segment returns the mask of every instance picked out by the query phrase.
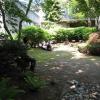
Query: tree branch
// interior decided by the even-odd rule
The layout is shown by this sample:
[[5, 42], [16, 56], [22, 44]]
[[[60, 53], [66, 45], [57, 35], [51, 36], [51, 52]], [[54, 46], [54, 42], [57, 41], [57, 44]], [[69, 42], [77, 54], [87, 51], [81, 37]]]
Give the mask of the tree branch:
[[[21, 33], [23, 20], [24, 19], [20, 20], [19, 25], [19, 30], [18, 37], [18, 41], [20, 41], [21, 37]], [[26, 12], [25, 16], [27, 16], [31, 6], [33, 0], [29, 0], [28, 6]]]
[[13, 39], [13, 38], [6, 24], [5, 15], [5, 13], [2, 7], [1, 1], [0, 3], [0, 8], [2, 16], [4, 27], [9, 36], [12, 41]]

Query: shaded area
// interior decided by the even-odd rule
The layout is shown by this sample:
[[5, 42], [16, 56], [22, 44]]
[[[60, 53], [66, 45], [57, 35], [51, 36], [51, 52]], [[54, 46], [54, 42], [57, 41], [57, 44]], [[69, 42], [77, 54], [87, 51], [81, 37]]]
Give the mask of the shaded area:
[[[88, 56], [82, 54], [78, 52], [76, 47], [72, 47], [64, 45], [60, 45], [51, 52], [44, 51], [39, 53], [37, 49], [35, 53], [34, 52], [32, 49], [30, 52], [32, 58], [33, 54], [38, 60], [37, 68], [36, 69], [36, 73], [48, 82], [48, 84], [44, 91], [44, 92], [41, 93], [43, 94], [38, 96], [38, 99], [36, 95], [36, 100], [40, 100], [39, 97], [43, 100], [59, 100], [65, 86], [68, 85], [68, 82], [74, 80], [76, 80], [80, 82], [87, 83], [99, 83], [100, 81], [100, 57]], [[42, 97], [43, 95], [43, 99], [42, 99], [41, 95]], [[27, 100], [29, 99], [24, 99]], [[67, 91], [67, 88], [66, 89]]]

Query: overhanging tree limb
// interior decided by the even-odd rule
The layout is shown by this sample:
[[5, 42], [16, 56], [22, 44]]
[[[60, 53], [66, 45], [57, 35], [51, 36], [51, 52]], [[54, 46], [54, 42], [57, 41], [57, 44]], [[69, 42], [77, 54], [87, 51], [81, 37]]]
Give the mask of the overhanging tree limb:
[[[19, 25], [19, 30], [18, 37], [18, 41], [20, 41], [21, 36], [22, 24], [24, 20], [22, 20], [24, 19], [20, 20]], [[25, 16], [27, 17], [29, 11], [33, 0], [29, 0], [28, 7], [27, 7]]]
[[2, 7], [2, 3], [0, 1], [0, 8], [2, 15], [2, 16], [4, 27], [9, 36], [12, 41], [13, 39], [13, 38], [6, 24], [5, 13]]

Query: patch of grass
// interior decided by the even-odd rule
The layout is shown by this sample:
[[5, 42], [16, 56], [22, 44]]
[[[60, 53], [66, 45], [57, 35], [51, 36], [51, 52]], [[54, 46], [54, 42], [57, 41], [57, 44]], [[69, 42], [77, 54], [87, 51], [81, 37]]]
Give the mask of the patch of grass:
[[69, 53], [65, 51], [47, 51], [36, 48], [28, 50], [28, 55], [33, 58], [34, 58], [39, 62], [45, 62], [55, 60], [53, 61], [61, 59], [70, 58], [72, 55]]

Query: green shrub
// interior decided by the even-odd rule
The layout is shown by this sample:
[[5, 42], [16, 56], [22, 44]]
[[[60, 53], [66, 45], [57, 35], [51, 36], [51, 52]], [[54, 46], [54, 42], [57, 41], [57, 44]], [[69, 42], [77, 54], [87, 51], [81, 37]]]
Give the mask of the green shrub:
[[56, 38], [57, 42], [61, 42], [66, 40], [67, 38], [68, 40], [68, 34], [66, 30], [60, 29], [55, 36], [55, 40]]
[[[0, 45], [0, 75], [5, 76], [13, 77], [17, 75], [17, 78], [19, 74], [20, 76], [19, 72], [21, 72], [24, 68], [25, 70], [25, 66], [26, 62], [22, 59], [20, 59], [26, 56], [27, 56], [27, 50], [25, 46], [20, 42], [16, 41], [3, 41]], [[20, 66], [18, 63], [17, 58], [19, 58], [21, 63], [21, 60], [23, 62]]]
[[88, 50], [90, 54], [100, 56], [100, 43], [93, 43], [88, 45]]
[[30, 90], [35, 91], [40, 90], [38, 89], [42, 88], [42, 86], [46, 83], [38, 77], [33, 75], [33, 73], [29, 71], [25, 74], [25, 78], [24, 78], [27, 85]]
[[96, 32], [96, 28], [87, 27], [83, 27], [83, 31], [82, 29], [83, 35], [83, 40], [88, 40], [89, 39], [89, 35], [94, 32]]
[[35, 26], [31, 26], [24, 28], [22, 31], [22, 38], [27, 37], [28, 40], [31, 41], [30, 45], [35, 47], [37, 45], [42, 42], [42, 41], [47, 40], [50, 38], [48, 32], [44, 30], [39, 27]]
[[0, 52], [13, 53], [16, 55], [21, 54], [25, 54], [27, 49], [28, 48], [24, 47], [26, 46], [21, 43], [23, 42], [19, 42], [14, 40], [13, 41], [9, 40], [7, 41], [3, 41], [0, 45]]
[[83, 27], [78, 27], [78, 28], [64, 29], [60, 29], [58, 30], [56, 35], [55, 36], [55, 40], [60, 41], [65, 41], [67, 38], [70, 42], [72, 40], [80, 41], [78, 40], [87, 40], [89, 36], [91, 33], [96, 31], [96, 29], [95, 28]]
[[0, 82], [0, 100], [14, 100], [15, 96], [16, 96], [20, 93], [24, 93], [24, 91], [19, 89], [16, 87], [10, 85], [9, 83], [9, 79], [1, 79]]

